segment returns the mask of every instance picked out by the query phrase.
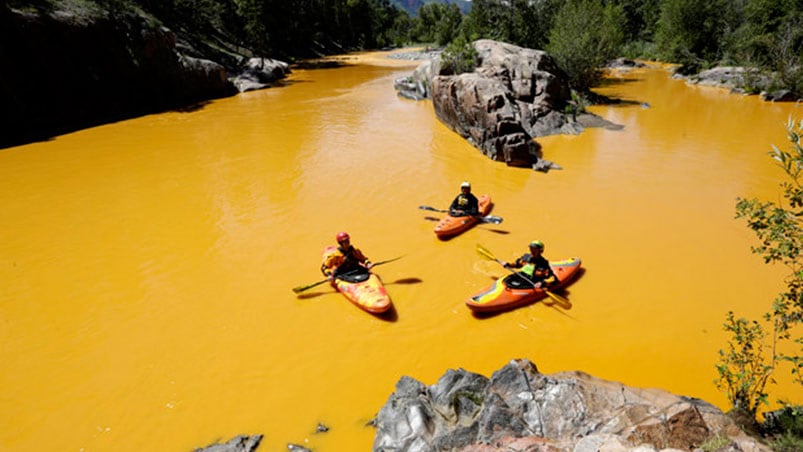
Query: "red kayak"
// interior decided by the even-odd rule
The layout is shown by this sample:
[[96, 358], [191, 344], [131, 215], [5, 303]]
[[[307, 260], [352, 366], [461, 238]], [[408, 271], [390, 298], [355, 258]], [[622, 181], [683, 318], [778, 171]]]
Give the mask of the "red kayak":
[[[470, 216], [454, 217], [448, 214], [436, 224], [434, 231], [438, 238], [447, 238], [455, 236], [471, 228], [481, 220], [477, 217]], [[490, 195], [481, 195], [478, 199], [479, 217], [487, 216], [492, 207]]]
[[[474, 312], [494, 312], [508, 310], [532, 303], [548, 296], [545, 290], [541, 288], [534, 288], [515, 274], [511, 274], [506, 277], [496, 280], [492, 285], [466, 301], [466, 305]], [[550, 288], [551, 292], [561, 288], [571, 283], [581, 267], [581, 261], [578, 257], [549, 263], [559, 281], [558, 285]]]

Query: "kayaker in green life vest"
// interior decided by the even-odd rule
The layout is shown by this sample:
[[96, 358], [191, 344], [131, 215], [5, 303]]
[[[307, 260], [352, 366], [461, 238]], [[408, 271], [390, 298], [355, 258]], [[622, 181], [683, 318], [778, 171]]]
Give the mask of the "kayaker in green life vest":
[[503, 264], [507, 268], [520, 269], [518, 273], [523, 277], [535, 284], [535, 288], [555, 286], [559, 281], [552, 269], [547, 259], [542, 256], [544, 245], [540, 240], [535, 240], [529, 243], [529, 253], [524, 254], [513, 262]]

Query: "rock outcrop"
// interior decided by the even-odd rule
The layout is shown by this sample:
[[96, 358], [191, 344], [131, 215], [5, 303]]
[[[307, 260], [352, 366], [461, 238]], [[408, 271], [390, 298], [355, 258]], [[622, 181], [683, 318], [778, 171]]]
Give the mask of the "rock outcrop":
[[568, 372], [546, 375], [539, 373], [535, 365], [527, 360], [513, 360], [489, 378], [463, 370], [449, 370], [433, 386], [427, 386], [409, 377], [401, 377], [395, 391], [378, 413], [375, 423], [377, 430], [373, 446], [373, 451], [460, 451], [464, 452], [507, 451], [622, 451], [693, 450], [712, 438], [727, 439], [731, 444], [724, 450], [765, 452], [770, 450], [740, 430], [732, 420], [714, 406], [701, 400], [674, 395], [663, 390], [632, 388], [619, 383], [602, 380], [580, 372]]
[[194, 449], [194, 452], [255, 452], [257, 449], [264, 435], [240, 435], [231, 439], [224, 443], [217, 443], [201, 448]]
[[431, 99], [437, 116], [443, 123], [463, 137], [493, 160], [504, 161], [507, 165], [545, 170], [559, 167], [552, 163], [541, 160], [540, 146], [534, 141], [534, 137], [565, 133], [578, 134], [585, 128], [575, 115], [563, 113], [574, 110], [567, 76], [557, 65], [548, 53], [490, 40], [479, 40], [472, 43], [478, 55], [476, 69], [471, 73], [453, 74], [443, 65], [439, 56], [419, 66], [411, 76], [396, 81], [395, 86], [400, 96], [415, 99]]
[[[105, 11], [89, 3], [82, 6], [55, 2], [36, 8], [14, 9], [6, 5], [0, 6], [0, 59], [3, 63], [0, 81], [0, 147], [48, 138], [57, 134], [149, 113], [184, 107], [208, 100], [233, 95], [239, 91], [261, 87], [286, 75], [289, 71], [287, 64], [272, 60], [239, 58], [243, 64], [232, 71], [215, 61], [179, 52], [174, 33], [143, 13], [135, 11]], [[238, 76], [236, 84], [228, 78]]]

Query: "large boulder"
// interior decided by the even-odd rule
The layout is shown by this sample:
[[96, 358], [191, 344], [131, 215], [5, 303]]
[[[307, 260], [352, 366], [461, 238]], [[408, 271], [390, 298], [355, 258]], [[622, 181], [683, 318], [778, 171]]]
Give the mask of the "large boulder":
[[585, 128], [576, 116], [564, 114], [572, 101], [568, 78], [548, 53], [491, 40], [483, 39], [471, 43], [478, 54], [476, 69], [472, 73], [451, 74], [439, 56], [420, 65], [411, 76], [396, 80], [395, 86], [400, 96], [415, 99], [431, 98], [436, 115], [443, 123], [466, 139], [490, 158], [510, 165], [547, 170], [558, 166], [541, 160], [540, 146], [534, 141], [534, 137], [565, 133], [578, 134]]
[[535, 365], [527, 360], [513, 360], [488, 378], [462, 369], [447, 371], [435, 385], [427, 386], [409, 377], [402, 377], [396, 385], [396, 390], [379, 412], [374, 423], [377, 429], [373, 446], [373, 451], [491, 451], [516, 450], [539, 451], [617, 450], [694, 450], [711, 438], [729, 438], [728, 450], [740, 451], [769, 452], [768, 448], [747, 435], [718, 408], [701, 400], [675, 395], [659, 389], [642, 389], [596, 378], [581, 372], [566, 372], [548, 375], [539, 373]]

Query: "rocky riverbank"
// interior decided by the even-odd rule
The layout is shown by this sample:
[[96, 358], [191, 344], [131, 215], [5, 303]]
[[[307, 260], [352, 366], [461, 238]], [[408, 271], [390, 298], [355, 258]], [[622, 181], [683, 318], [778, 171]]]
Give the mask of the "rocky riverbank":
[[[516, 451], [539, 452], [615, 451], [666, 452], [712, 450], [734, 452], [770, 452], [768, 447], [744, 431], [732, 418], [710, 403], [658, 389], [636, 388], [597, 378], [579, 371], [542, 374], [530, 360], [519, 359], [511, 361], [488, 377], [461, 369], [446, 371], [435, 384], [429, 386], [408, 376], [403, 376], [368, 428], [376, 428], [372, 450], [376, 452], [404, 451], [409, 452], [509, 452]], [[236, 437], [226, 442], [208, 446], [195, 452], [257, 452], [262, 435]], [[288, 451], [309, 452], [304, 446], [288, 443]]]
[[0, 148], [48, 138], [60, 134], [104, 123], [171, 109], [192, 108], [205, 101], [267, 86], [288, 75], [289, 67], [285, 62], [245, 55], [245, 49], [234, 48], [216, 53], [220, 61], [214, 61], [163, 26], [154, 18], [136, 10], [111, 12], [86, 4], [82, 8], [72, 4], [61, 9], [58, 4], [20, 9], [0, 5], [0, 55], [5, 69], [0, 76], [0, 112], [4, 119], [0, 124]]

